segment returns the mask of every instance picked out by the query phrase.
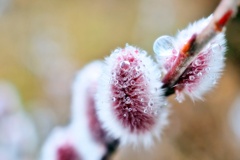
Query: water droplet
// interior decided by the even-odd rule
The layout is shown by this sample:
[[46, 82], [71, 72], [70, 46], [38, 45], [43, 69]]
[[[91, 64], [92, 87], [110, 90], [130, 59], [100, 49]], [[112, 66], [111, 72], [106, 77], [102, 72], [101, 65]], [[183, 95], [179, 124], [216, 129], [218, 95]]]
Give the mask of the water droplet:
[[195, 68], [193, 72], [193, 74], [199, 74], [197, 73], [201, 70], [199, 68]]
[[134, 78], [135, 78], [139, 77], [140, 73], [141, 72], [137, 71], [134, 76]]
[[132, 108], [129, 108], [128, 111], [131, 112], [132, 110]]
[[136, 66], [135, 69], [137, 71], [139, 71], [141, 67], [140, 66]]
[[114, 97], [112, 97], [112, 101], [115, 102], [116, 100], [116, 98]]
[[128, 96], [125, 100], [125, 101], [126, 104], [130, 104], [131, 102], [130, 96], [129, 98]]
[[126, 117], [127, 115], [128, 114], [124, 113], [123, 116]]
[[113, 82], [116, 86], [119, 82], [118, 81], [118, 80], [115, 79]]
[[120, 67], [124, 70], [128, 70], [130, 66], [130, 62], [128, 61], [122, 61], [120, 65]]
[[145, 107], [144, 112], [145, 113], [147, 113], [147, 109]]
[[195, 77], [193, 76], [189, 76], [189, 80], [193, 81], [194, 79], [195, 81]]
[[116, 74], [117, 73], [113, 72], [111, 73], [114, 78], [116, 75]]
[[194, 61], [194, 63], [196, 66], [200, 66], [201, 64], [201, 60], [197, 59]]
[[168, 50], [172, 50], [174, 47], [173, 42], [174, 44], [174, 39], [170, 36], [164, 35], [166, 36], [162, 36], [156, 39], [153, 45], [153, 49], [155, 53], [155, 54], [159, 55], [163, 53], [163, 52]]
[[135, 85], [135, 81], [133, 80], [131, 80], [130, 83], [131, 85]]
[[148, 104], [149, 107], [151, 107], [155, 104], [151, 101], [149, 101]]
[[202, 76], [202, 72], [200, 72], [196, 75], [198, 76]]
[[128, 76], [126, 76], [122, 78], [123, 81], [127, 81], [128, 80]]
[[144, 102], [144, 98], [141, 98], [140, 101], [143, 102]]

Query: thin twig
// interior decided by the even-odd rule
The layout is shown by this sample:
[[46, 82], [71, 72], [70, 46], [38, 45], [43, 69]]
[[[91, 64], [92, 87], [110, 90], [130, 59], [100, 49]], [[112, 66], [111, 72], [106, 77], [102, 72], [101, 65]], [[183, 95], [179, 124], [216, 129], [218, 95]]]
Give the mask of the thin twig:
[[237, 8], [239, 4], [239, 0], [222, 0], [216, 9], [213, 15], [213, 17], [209, 24], [205, 27], [201, 33], [197, 34], [193, 34], [189, 40], [187, 42], [182, 48], [180, 51], [179, 55], [170, 71], [164, 76], [163, 80], [162, 80], [164, 84], [163, 88], [166, 88], [166, 95], [169, 95], [174, 93], [173, 89], [179, 78], [184, 72], [187, 68], [196, 58], [200, 52], [208, 43], [211, 40], [218, 34], [219, 34], [230, 20], [233, 16], [234, 17], [237, 12]]
[[119, 143], [119, 139], [118, 139], [111, 141], [112, 142], [105, 144], [107, 145], [107, 149], [106, 154], [100, 159], [103, 160], [110, 160], [110, 159], [112, 156], [116, 151], [118, 147], [120, 142]]

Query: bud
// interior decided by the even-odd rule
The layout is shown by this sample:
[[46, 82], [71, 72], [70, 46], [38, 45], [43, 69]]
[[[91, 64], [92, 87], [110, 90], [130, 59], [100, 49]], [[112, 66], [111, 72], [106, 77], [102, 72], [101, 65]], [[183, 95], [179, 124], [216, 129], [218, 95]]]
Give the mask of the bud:
[[[0, 159], [31, 159], [36, 151], [38, 143], [39, 138], [37, 134], [35, 126], [33, 121], [26, 111], [24, 111], [24, 107], [21, 102], [21, 98], [16, 87], [12, 84], [6, 81], [1, 80], [0, 83]], [[4, 151], [7, 150], [7, 152]], [[1, 153], [4, 152], [4, 154]]]
[[96, 111], [95, 97], [96, 91], [100, 76], [102, 73], [103, 62], [99, 61], [95, 61], [85, 66], [82, 70], [80, 70], [77, 74], [72, 87], [72, 93], [71, 116], [71, 122], [69, 126], [65, 128], [57, 129], [52, 133], [47, 142], [43, 148], [42, 154], [44, 158], [42, 160], [47, 160], [52, 157], [71, 157], [73, 158], [68, 160], [75, 160], [74, 158], [84, 159], [85, 160], [100, 159], [106, 155], [107, 149], [107, 143], [113, 140], [106, 136], [106, 132], [102, 128], [101, 124], [97, 116]]
[[[209, 41], [209, 42], [200, 52], [194, 61], [187, 67], [185, 71], [180, 77], [177, 81], [174, 87], [177, 95], [177, 100], [181, 102], [184, 98], [185, 93], [193, 99], [202, 99], [203, 94], [210, 90], [217, 82], [221, 75], [221, 73], [224, 67], [224, 57], [226, 50], [226, 41], [223, 33], [219, 33], [216, 37]], [[156, 57], [161, 68], [165, 74], [170, 70], [179, 54], [181, 49], [184, 45], [191, 37], [192, 35], [200, 33], [207, 25], [211, 21], [212, 16], [210, 16], [206, 19], [202, 19], [190, 25], [185, 29], [179, 32], [176, 37], [164, 36], [158, 38], [155, 42], [153, 47]]]
[[80, 130], [86, 130], [86, 134], [90, 134], [94, 140], [99, 142], [100, 143], [105, 143], [105, 138], [106, 134], [103, 130], [96, 114], [95, 101], [95, 96], [99, 78], [102, 73], [103, 62], [99, 61], [95, 61], [87, 65], [81, 70], [77, 74], [77, 75], [73, 84], [72, 92], [72, 121], [78, 124]]
[[42, 149], [41, 158], [43, 160], [81, 160], [81, 156], [78, 147], [78, 142], [72, 131], [69, 127], [65, 127], [67, 128], [55, 128], [50, 135], [46, 141]]
[[80, 160], [85, 159], [83, 160], [101, 159], [105, 152], [104, 148], [96, 144], [89, 134], [86, 134], [86, 131], [83, 129], [79, 129], [79, 125], [75, 123], [71, 123], [71, 124], [65, 127], [58, 127], [53, 130], [50, 135], [47, 139], [42, 148], [41, 155], [41, 160]]
[[113, 51], [110, 57], [106, 58], [104, 70], [100, 80], [96, 98], [97, 102], [98, 115], [103, 124], [103, 127], [108, 131], [110, 135], [117, 139], [119, 139], [122, 144], [130, 143], [131, 144], [138, 144], [139, 141], [147, 145], [152, 144], [152, 137], [154, 136], [159, 137], [161, 131], [163, 127], [167, 122], [166, 118], [167, 116], [167, 112], [164, 104], [163, 92], [161, 88], [162, 84], [160, 81], [160, 72], [156, 65], [151, 58], [147, 57], [147, 53], [144, 51], [134, 47], [126, 45], [126, 47], [122, 49], [120, 48]]

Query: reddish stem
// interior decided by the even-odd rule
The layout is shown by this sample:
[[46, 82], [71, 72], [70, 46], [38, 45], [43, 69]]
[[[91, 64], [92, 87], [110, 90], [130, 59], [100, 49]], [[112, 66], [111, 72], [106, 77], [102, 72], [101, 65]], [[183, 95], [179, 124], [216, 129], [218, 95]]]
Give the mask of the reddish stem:
[[218, 19], [220, 20], [216, 22], [215, 25], [215, 30], [220, 31], [221, 32], [223, 27], [224, 27], [231, 17], [233, 13], [233, 11], [232, 10], [228, 10], [221, 18], [222, 19]]
[[183, 47], [173, 66], [170, 71], [166, 74], [162, 81], [166, 85], [170, 84], [173, 78], [174, 77], [175, 77], [183, 66], [181, 66], [185, 63], [184, 62], [187, 58], [188, 57], [192, 55], [193, 54], [192, 50], [194, 50], [194, 46], [195, 46], [194, 44], [196, 40], [196, 34], [194, 34], [190, 39]]
[[164, 82], [163, 88], [167, 88], [166, 92], [168, 92], [168, 90], [171, 90], [171, 94], [175, 84], [177, 83], [179, 78], [185, 71], [192, 62], [193, 62], [200, 52], [209, 42], [211, 40], [220, 32], [221, 32], [226, 25], [227, 23], [236, 12], [237, 8], [237, 1], [235, 0], [223, 0], [218, 6], [214, 13], [213, 17], [209, 24], [197, 35], [198, 34], [193, 34], [186, 44], [184, 45], [180, 51], [179, 55], [175, 62], [173, 66], [169, 71], [163, 78], [163, 84]]

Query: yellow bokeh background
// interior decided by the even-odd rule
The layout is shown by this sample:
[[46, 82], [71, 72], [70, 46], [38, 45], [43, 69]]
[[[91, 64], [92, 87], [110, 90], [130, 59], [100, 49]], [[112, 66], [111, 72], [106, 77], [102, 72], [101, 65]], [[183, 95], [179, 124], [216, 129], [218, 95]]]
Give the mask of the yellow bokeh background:
[[[187, 26], [189, 22], [195, 21], [212, 13], [219, 1], [198, 0], [194, 1], [188, 0], [171, 0], [167, 1], [161, 0], [135, 0], [131, 1], [123, 0], [37, 0], [0, 0], [0, 79], [6, 80], [15, 85], [19, 92], [26, 110], [34, 117], [43, 109], [49, 110], [54, 118], [50, 126], [67, 124], [69, 119], [71, 95], [71, 85], [75, 75], [85, 64], [97, 59], [103, 59], [111, 53], [116, 47], [124, 47], [126, 43], [134, 45], [146, 50], [153, 55], [152, 46], [155, 39], [164, 34], [173, 35], [179, 30]], [[150, 151], [142, 151], [127, 149], [122, 149], [115, 155], [113, 159], [142, 159], [203, 160], [213, 160], [240, 159], [238, 152], [240, 140], [237, 142], [228, 124], [228, 113], [233, 102], [240, 93], [239, 84], [240, 73], [239, 68], [240, 21], [239, 16], [232, 23], [228, 25], [227, 36], [229, 47], [226, 68], [220, 81], [215, 89], [206, 95], [204, 102], [200, 101], [193, 102], [189, 99], [180, 105], [174, 100], [174, 96], [170, 96], [171, 109], [170, 124], [166, 129], [161, 142]], [[50, 129], [41, 135], [43, 141]], [[44, 129], [37, 123], [38, 130]], [[44, 114], [40, 116], [50, 116]]]

